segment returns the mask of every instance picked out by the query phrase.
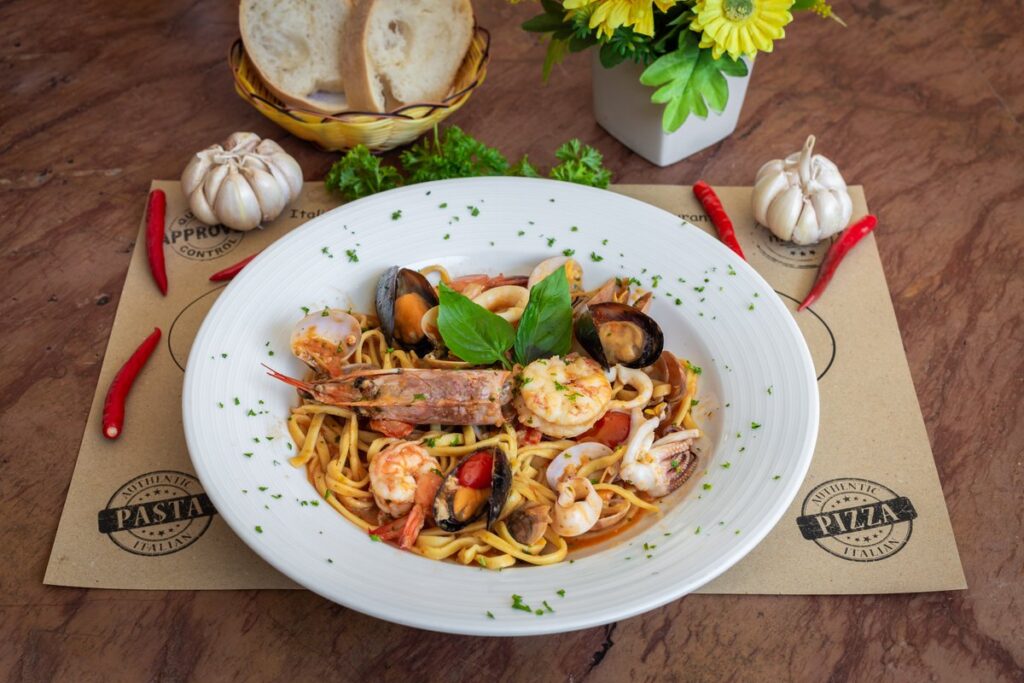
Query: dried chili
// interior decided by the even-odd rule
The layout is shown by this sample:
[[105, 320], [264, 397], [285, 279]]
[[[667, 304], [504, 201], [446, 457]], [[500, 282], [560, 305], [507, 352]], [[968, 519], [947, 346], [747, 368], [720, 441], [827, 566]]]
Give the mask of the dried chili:
[[158, 327], [143, 341], [115, 376], [109, 388], [105, 399], [102, 418], [103, 434], [109, 439], [116, 439], [122, 431], [124, 420], [126, 399], [138, 374], [150, 357], [158, 344], [161, 337], [161, 331]]
[[146, 244], [148, 260], [152, 276], [163, 295], [167, 295], [168, 287], [164, 251], [164, 238], [166, 207], [166, 194], [161, 190], [157, 189], [150, 193], [147, 205], [146, 220]]
[[832, 244], [820, 266], [816, 280], [810, 291], [797, 310], [802, 311], [818, 299], [831, 280], [839, 264], [850, 250], [864, 237], [873, 231], [877, 225], [877, 217], [869, 214], [845, 229], [838, 239]]
[[704, 208], [716, 230], [720, 240], [742, 258], [746, 260], [743, 252], [737, 240], [734, 227], [719, 198], [712, 188], [701, 179], [693, 187], [693, 192]]
[[231, 280], [251, 261], [261, 252], [257, 252], [234, 264], [212, 274], [208, 280], [215, 282]]

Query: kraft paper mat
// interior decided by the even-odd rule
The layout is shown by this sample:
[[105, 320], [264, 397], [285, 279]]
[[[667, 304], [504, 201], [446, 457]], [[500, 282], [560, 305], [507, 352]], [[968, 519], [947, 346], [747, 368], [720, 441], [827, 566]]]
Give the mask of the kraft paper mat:
[[[243, 233], [202, 226], [190, 214], [177, 182], [155, 181], [168, 195], [167, 258], [170, 294], [161, 298], [148, 271], [141, 225], [45, 578], [46, 584], [129, 589], [222, 589], [297, 588], [242, 544], [218, 515], [195, 478], [184, 442], [180, 406], [184, 366], [193, 337], [223, 285], [208, 282], [208, 275], [258, 251], [303, 222], [339, 204], [319, 183], [307, 183], [301, 197], [266, 229]], [[819, 378], [821, 419], [815, 456], [802, 490], [772, 532], [751, 554], [700, 592], [727, 594], [850, 594], [935, 591], [967, 587], [873, 235], [847, 256], [823, 298], [810, 310], [795, 316], [811, 351]], [[792, 311], [810, 287], [827, 246], [801, 247], [779, 241], [754, 223], [750, 209], [750, 188], [718, 187], [750, 263], [767, 279]], [[115, 443], [101, 437], [100, 419], [105, 391], [118, 368], [155, 325], [165, 331], [161, 344], [130, 395], [125, 431]], [[671, 211], [708, 232], [713, 229], [688, 186], [621, 185], [612, 189]], [[868, 212], [862, 189], [853, 186], [854, 217]]]

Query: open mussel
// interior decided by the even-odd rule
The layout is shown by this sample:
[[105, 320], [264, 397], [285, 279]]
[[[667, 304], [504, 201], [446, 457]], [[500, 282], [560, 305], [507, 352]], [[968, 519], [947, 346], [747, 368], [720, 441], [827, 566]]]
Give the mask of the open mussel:
[[481, 450], [463, 459], [445, 478], [434, 500], [433, 511], [436, 525], [444, 531], [457, 532], [476, 520], [486, 513], [486, 526], [489, 530], [498, 519], [511, 489], [512, 475], [507, 456], [501, 450]]
[[394, 266], [387, 270], [378, 281], [375, 300], [377, 315], [383, 332], [389, 343], [400, 348], [411, 349], [423, 356], [432, 349], [433, 343], [427, 338], [422, 325], [423, 316], [429, 310], [438, 305], [439, 301], [432, 285], [422, 274], [414, 270]]
[[619, 364], [631, 368], [643, 368], [655, 362], [662, 353], [664, 342], [663, 332], [655, 320], [633, 306], [616, 302], [607, 302], [590, 305], [584, 305], [578, 310], [574, 324], [574, 333], [581, 346], [599, 363], [606, 368]]

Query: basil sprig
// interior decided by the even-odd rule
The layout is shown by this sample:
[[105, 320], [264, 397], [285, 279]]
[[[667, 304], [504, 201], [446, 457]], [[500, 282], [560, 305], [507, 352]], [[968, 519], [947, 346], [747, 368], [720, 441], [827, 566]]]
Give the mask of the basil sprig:
[[572, 312], [568, 281], [563, 266], [531, 288], [528, 303], [520, 320], [518, 331], [507, 321], [442, 283], [439, 287], [440, 308], [438, 318], [438, 328], [444, 342], [455, 355], [468, 362], [479, 365], [490, 365], [499, 361], [506, 369], [512, 366], [506, 353], [512, 348], [517, 362], [526, 365], [534, 360], [568, 353], [571, 347], [572, 335]]
[[514, 352], [518, 363], [526, 365], [537, 359], [565, 355], [570, 351], [572, 340], [572, 312], [569, 286], [564, 266], [545, 278], [530, 290], [529, 302], [522, 315], [516, 335]]
[[486, 365], [500, 362], [507, 368], [511, 367], [505, 352], [514, 344], [516, 332], [510, 323], [441, 282], [439, 289], [439, 301], [438, 328], [445, 343], [458, 357], [473, 364]]

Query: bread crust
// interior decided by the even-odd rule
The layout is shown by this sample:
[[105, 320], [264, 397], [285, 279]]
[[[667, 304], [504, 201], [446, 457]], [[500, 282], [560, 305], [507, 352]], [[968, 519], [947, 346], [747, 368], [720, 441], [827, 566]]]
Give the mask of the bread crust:
[[369, 23], [368, 18], [377, 0], [357, 0], [344, 31], [342, 54], [342, 77], [346, 85], [346, 95], [350, 109], [358, 111], [383, 112], [387, 107], [382, 97], [378, 102], [378, 93], [375, 87], [375, 78], [372, 72], [366, 46]]

